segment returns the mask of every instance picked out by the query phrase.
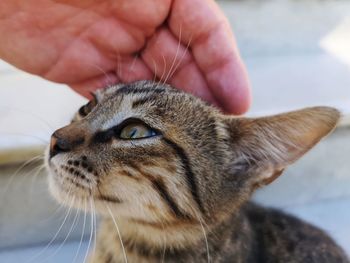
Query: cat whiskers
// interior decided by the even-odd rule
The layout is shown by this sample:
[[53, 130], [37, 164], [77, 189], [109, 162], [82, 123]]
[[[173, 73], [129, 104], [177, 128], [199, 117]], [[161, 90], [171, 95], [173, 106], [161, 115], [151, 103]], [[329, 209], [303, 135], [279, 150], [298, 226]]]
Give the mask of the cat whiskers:
[[[38, 115], [23, 109], [8, 106], [0, 105], [0, 108], [6, 109], [10, 111], [13, 111], [28, 115], [34, 117], [34, 119], [39, 120], [43, 125], [44, 123], [45, 127], [49, 133], [52, 133], [55, 129], [52, 124], [51, 124], [43, 118], [39, 116]], [[44, 143], [45, 145], [49, 143], [49, 139], [45, 138], [45, 139], [35, 135], [18, 132], [7, 131], [2, 130], [1, 129], [0, 134], [8, 136], [14, 136], [27, 137], [32, 138]]]
[[[187, 44], [187, 45], [180, 59], [174, 68], [172, 73], [170, 75], [171, 77], [176, 73], [182, 62], [185, 56], [187, 51], [188, 51], [192, 41], [192, 36], [191, 36], [188, 43]], [[180, 40], [179, 41], [180, 43]]]
[[[158, 76], [158, 72], [157, 65], [154, 59], [152, 58], [153, 69], [154, 73], [153, 82], [157, 82], [156, 89], [159, 85], [161, 83], [157, 80], [159, 80]], [[163, 61], [164, 65], [166, 64], [164, 56], [163, 57]], [[162, 78], [163, 76], [163, 75], [165, 72], [163, 69]]]
[[[169, 70], [167, 74], [166, 69], [167, 66], [165, 57], [162, 54], [163, 62], [163, 67], [164, 69], [161, 76], [159, 77], [159, 81], [157, 81], [157, 84], [155, 88], [156, 88], [167, 83], [168, 82], [170, 78], [172, 78], [177, 71], [181, 64], [184, 58], [187, 53], [186, 52], [188, 51], [192, 41], [192, 37], [191, 35], [190, 39], [187, 44], [185, 49], [182, 54], [181, 57], [177, 63], [176, 62], [177, 59], [180, 51], [181, 44], [182, 30], [182, 26], [180, 26], [179, 39], [176, 52]], [[155, 81], [158, 75], [156, 64], [154, 60], [153, 59], [154, 69], [154, 77], [153, 81]]]
[[[166, 250], [167, 246], [166, 248], [167, 244], [167, 239], [165, 234], [164, 236], [163, 247], [163, 251], [161, 257], [161, 263], [164, 263], [165, 259]], [[163, 223], [161, 220], [161, 223], [163, 231], [165, 231], [165, 228]]]
[[40, 165], [39, 164], [37, 168], [36, 166], [36, 170], [35, 173], [32, 177], [31, 181], [30, 194], [29, 192], [30, 198], [32, 198], [34, 194], [33, 191], [34, 187], [34, 183], [37, 179], [37, 178], [42, 171], [46, 168], [44, 163]]
[[121, 61], [122, 61], [120, 53], [117, 53], [117, 75], [118, 77], [121, 76], [121, 70], [122, 72], [121, 67], [120, 64], [121, 66]]
[[203, 222], [202, 222], [200, 217], [198, 215], [197, 217], [200, 223], [203, 233], [204, 238], [205, 240], [207, 252], [207, 256], [208, 262], [209, 263], [211, 262], [210, 255], [209, 245], [207, 237], [206, 231], [203, 225]]
[[162, 79], [166, 79], [163, 77], [167, 74], [165, 68], [166, 70], [167, 65], [166, 60], [164, 55], [162, 55], [163, 65], [164, 70], [163, 71], [161, 77], [160, 75], [160, 80], [157, 85], [157, 87], [160, 85], [162, 85]]
[[180, 26], [179, 39], [176, 52], [175, 56], [168, 72], [168, 73], [165, 78], [163, 84], [164, 84], [168, 81], [171, 76], [172, 72], [174, 66], [180, 49], [181, 44], [182, 28], [182, 23]]
[[165, 73], [166, 75], [166, 60], [164, 55], [162, 55], [163, 65], [163, 71], [161, 76], [159, 78], [158, 75], [158, 74], [156, 70], [156, 64], [154, 60], [153, 59], [154, 65], [154, 76], [155, 74], [154, 80], [158, 77], [159, 81], [157, 81], [157, 85], [156, 85], [155, 89], [159, 87], [162, 83], [162, 78], [163, 80]]
[[129, 67], [129, 68], [127, 72], [129, 73], [128, 77], [125, 78], [128, 79], [129, 78], [132, 71], [135, 65], [135, 63], [138, 57], [138, 55], [137, 53], [134, 57], [132, 62], [130, 66]]
[[157, 66], [154, 59], [152, 57], [152, 61], [154, 72], [153, 76], [154, 74], [152, 81], [155, 82], [156, 82], [157, 78]]
[[124, 260], [125, 263], [128, 263], [128, 261], [127, 257], [126, 252], [123, 241], [122, 240], [121, 234], [117, 223], [116, 219], [113, 214], [108, 203], [104, 203], [109, 213], [116, 228], [120, 242], [123, 252]]
[[90, 200], [90, 234], [89, 238], [88, 245], [84, 258], [83, 262], [85, 263], [87, 259], [91, 245], [92, 241], [93, 235], [94, 230], [93, 229], [94, 222], [93, 211], [93, 199], [90, 195], [89, 202]]
[[[166, 60], [164, 55], [162, 55], [163, 65], [163, 71], [155, 88], [157, 88], [161, 85], [165, 84], [167, 81], [171, 76], [171, 70], [173, 66], [175, 63], [178, 53], [181, 43], [180, 39], [177, 48], [176, 54], [173, 60], [172, 64], [168, 73], [166, 73], [166, 69], [167, 65]], [[152, 58], [154, 65], [154, 76], [155, 74], [154, 80], [154, 82], [158, 75], [156, 64], [154, 60]], [[181, 28], [180, 31], [181, 33]]]
[[[171, 66], [167, 75], [162, 84], [164, 84], [168, 82], [170, 78], [172, 78], [174, 74], [175, 74], [182, 62], [185, 57], [187, 51], [188, 51], [192, 41], [192, 34], [187, 44], [185, 49], [182, 54], [178, 62], [176, 64], [176, 61], [178, 57], [180, 51], [182, 34], [182, 25], [180, 25], [179, 40], [177, 48], [176, 53]], [[162, 77], [163, 79], [163, 76]]]
[[32, 257], [27, 261], [27, 263], [34, 262], [32, 261], [38, 258], [51, 246], [58, 236], [66, 222], [69, 216], [73, 206], [75, 200], [74, 196], [72, 200], [70, 203], [69, 208], [63, 221], [60, 226], [56, 232], [54, 236], [46, 246], [38, 253]]
[[188, 204], [192, 210], [198, 220], [200, 224], [204, 239], [206, 247], [207, 253], [207, 262], [210, 263], [211, 261], [209, 246], [209, 241], [208, 243], [207, 234], [204, 225], [206, 225], [205, 220], [200, 216], [196, 210], [192, 205]]
[[56, 255], [59, 251], [64, 245], [73, 231], [73, 230], [76, 226], [77, 225], [79, 220], [78, 221], [79, 210], [76, 210], [76, 214], [75, 215], [71, 226], [68, 231], [65, 238], [64, 239], [55, 251], [50, 255], [46, 257], [43, 261], [43, 262], [47, 262], [48, 259], [51, 258]]
[[[41, 154], [36, 156], [35, 156], [23, 163], [10, 177], [10, 178], [6, 184], [1, 194], [1, 200], [4, 200], [4, 197], [7, 193], [9, 189], [9, 188], [13, 181], [20, 172], [23, 169], [27, 166], [34, 162], [45, 159], [43, 158], [45, 157]], [[32, 168], [28, 174], [32, 171], [38, 167], [36, 165], [33, 169]]]
[[94, 245], [92, 257], [94, 258], [96, 252], [97, 236], [97, 222], [96, 209], [94, 201], [92, 199], [93, 207], [93, 212], [94, 218], [93, 216], [94, 221], [93, 221], [94, 237]]
[[83, 222], [82, 231], [80, 239], [78, 249], [77, 247], [77, 251], [74, 257], [73, 262], [75, 263], [78, 257], [79, 253], [80, 252], [83, 241], [85, 234], [86, 223], [87, 215], [87, 201], [88, 200], [84, 199], [84, 217]]
[[93, 67], [101, 72], [105, 76], [107, 81], [106, 86], [107, 87], [108, 87], [114, 84], [111, 80], [106, 71], [102, 69], [102, 68], [95, 64], [87, 64], [92, 67]]
[[46, 120], [40, 116], [34, 113], [30, 112], [27, 110], [22, 109], [11, 106], [0, 105], [0, 108], [6, 109], [10, 111], [14, 111], [31, 116], [38, 120], [43, 124], [44, 124], [50, 133], [52, 133], [55, 129], [52, 124], [51, 124]]
[[45, 144], [45, 145], [49, 144], [49, 140], [48, 139], [44, 139], [40, 137], [33, 135], [23, 133], [13, 132], [1, 131], [0, 129], [0, 134], [3, 135], [10, 136], [14, 136], [27, 137], [35, 139]]

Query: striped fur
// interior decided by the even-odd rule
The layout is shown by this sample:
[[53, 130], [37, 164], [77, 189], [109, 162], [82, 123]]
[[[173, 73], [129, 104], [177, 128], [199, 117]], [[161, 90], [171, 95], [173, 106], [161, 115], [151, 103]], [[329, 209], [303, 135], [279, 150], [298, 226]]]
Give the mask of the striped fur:
[[[257, 243], [257, 224], [252, 225], [256, 217], [255, 212], [261, 210], [263, 215], [268, 215], [272, 212], [253, 205], [248, 202], [254, 189], [272, 181], [290, 164], [295, 161], [333, 129], [340, 115], [335, 109], [322, 107], [306, 109], [272, 117], [252, 119], [227, 116], [197, 98], [162, 84], [146, 81], [129, 84], [121, 84], [97, 92], [93, 101], [80, 109], [71, 124], [55, 132], [48, 158], [50, 191], [63, 204], [74, 197], [74, 206], [85, 210], [91, 199], [102, 218], [96, 249], [90, 260], [94, 263], [105, 263], [124, 262], [122, 245], [115, 229], [115, 223], [111, 218], [110, 212], [116, 217], [129, 262], [207, 262], [300, 262], [320, 247], [314, 262], [346, 262], [341, 250], [321, 231], [311, 227], [307, 228], [310, 233], [316, 231], [320, 242], [316, 244], [305, 241], [305, 247], [296, 253], [282, 247], [267, 255], [267, 261], [259, 260], [261, 249], [270, 251], [267, 243]], [[156, 136], [133, 140], [124, 140], [117, 136], [127, 120], [139, 120], [156, 131]], [[321, 249], [325, 245], [333, 254], [325, 255]], [[272, 258], [288, 258], [292, 259], [288, 261], [268, 261]], [[283, 220], [291, 217], [281, 214], [277, 215]], [[300, 228], [292, 228], [291, 235], [298, 232]], [[61, 148], [57, 146], [57, 139], [64, 143]], [[283, 246], [282, 240], [273, 246]], [[316, 261], [325, 256], [328, 261]], [[307, 227], [301, 221], [300, 226]]]

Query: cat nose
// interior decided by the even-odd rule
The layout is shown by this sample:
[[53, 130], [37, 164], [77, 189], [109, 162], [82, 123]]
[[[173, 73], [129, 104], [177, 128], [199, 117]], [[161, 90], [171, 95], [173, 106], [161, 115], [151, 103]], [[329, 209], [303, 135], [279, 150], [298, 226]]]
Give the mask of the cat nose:
[[78, 146], [84, 143], [85, 139], [81, 134], [79, 135], [72, 133], [71, 133], [63, 128], [59, 130], [58, 130], [52, 134], [50, 144], [50, 158], [51, 158], [60, 153], [72, 151], [74, 149]]

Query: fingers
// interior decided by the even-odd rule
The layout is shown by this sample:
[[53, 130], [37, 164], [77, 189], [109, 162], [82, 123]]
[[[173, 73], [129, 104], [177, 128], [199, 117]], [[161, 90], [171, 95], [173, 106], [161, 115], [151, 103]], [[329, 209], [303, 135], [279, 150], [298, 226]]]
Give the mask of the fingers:
[[[194, 44], [193, 53], [199, 66], [206, 77], [207, 82], [212, 92], [226, 111], [231, 113], [240, 114], [246, 112], [250, 104], [251, 97], [250, 92], [250, 87], [247, 74], [245, 68], [237, 50], [233, 50], [229, 42], [225, 41], [228, 34], [230, 33], [229, 28], [226, 28], [225, 24], [220, 24], [216, 30], [209, 32], [210, 35], [205, 39], [199, 40]], [[224, 43], [219, 46], [221, 47], [216, 47], [217, 43]], [[206, 56], [202, 57], [204, 53]]]
[[206, 81], [198, 67], [194, 61], [192, 56], [187, 47], [182, 44], [167, 30], [163, 28], [157, 31], [153, 37], [149, 41], [146, 47], [142, 53], [142, 58], [146, 64], [161, 81], [172, 84], [174, 86], [185, 91], [193, 94], [211, 103], [216, 104], [215, 99], [208, 87]]
[[169, 25], [172, 32], [177, 37], [184, 43], [192, 41], [190, 46], [196, 64], [202, 73], [213, 95], [227, 112], [240, 114], [246, 111], [250, 104], [250, 89], [247, 74], [244, 66], [239, 56], [235, 41], [230, 29], [229, 24], [217, 5], [213, 0], [175, 0], [169, 20]]
[[[115, 81], [130, 82], [142, 79], [156, 79], [156, 77], [162, 81], [167, 82], [178, 88], [182, 89], [212, 103], [217, 104], [227, 112], [238, 114], [244, 113], [250, 105], [250, 89], [246, 71], [239, 55], [233, 35], [226, 19], [216, 4], [213, 0], [174, 0], [171, 13], [168, 22], [171, 32], [165, 27], [158, 30], [147, 40], [146, 46], [141, 53], [141, 57], [118, 59], [113, 71], [108, 65], [108, 72], [112, 71], [115, 75]], [[87, 86], [103, 87], [106, 83], [105, 77], [99, 76], [80, 84], [70, 85], [87, 95], [86, 90], [91, 90]]]
[[115, 72], [120, 80], [122, 81], [120, 82], [128, 83], [133, 82], [139, 80], [152, 79], [154, 75], [141, 58], [129, 56], [130, 57], [125, 57], [119, 60], [118, 59], [118, 64], [116, 69]]
[[104, 88], [113, 84], [121, 82], [117, 76], [114, 72], [110, 72], [99, 76], [78, 83], [70, 84], [69, 85], [72, 89], [81, 95], [89, 99], [93, 98], [92, 97], [90, 93], [96, 91], [97, 89]]
[[134, 25], [143, 29], [151, 29], [151, 32], [153, 32], [155, 28], [159, 27], [164, 21], [168, 15], [172, 0], [142, 0], [144, 1], [136, 0], [120, 0], [116, 1], [106, 1], [111, 3], [109, 11], [113, 13], [117, 17], [123, 21], [126, 21], [130, 24]]
[[111, 70], [110, 72], [104, 72], [101, 68], [97, 68], [100, 70], [100, 75], [77, 83], [69, 84], [72, 89], [83, 96], [91, 99], [91, 93], [98, 89], [107, 87], [121, 82], [126, 83], [137, 81], [137, 80], [152, 79], [153, 73], [149, 70], [145, 64], [141, 59], [137, 57], [130, 57], [119, 58], [116, 63], [115, 70]]

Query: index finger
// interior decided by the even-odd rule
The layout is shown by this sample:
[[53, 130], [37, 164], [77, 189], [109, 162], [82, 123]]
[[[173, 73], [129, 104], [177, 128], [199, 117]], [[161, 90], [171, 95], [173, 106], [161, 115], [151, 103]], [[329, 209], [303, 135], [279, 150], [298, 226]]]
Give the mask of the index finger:
[[174, 0], [172, 10], [169, 19], [169, 26], [173, 34], [177, 36], [182, 43], [189, 43], [195, 60], [199, 68], [202, 72], [212, 93], [216, 99], [226, 111], [230, 113], [241, 114], [247, 111], [250, 105], [251, 96], [250, 93], [250, 87], [245, 67], [240, 57], [235, 40], [227, 20], [222, 12], [213, 0]]

